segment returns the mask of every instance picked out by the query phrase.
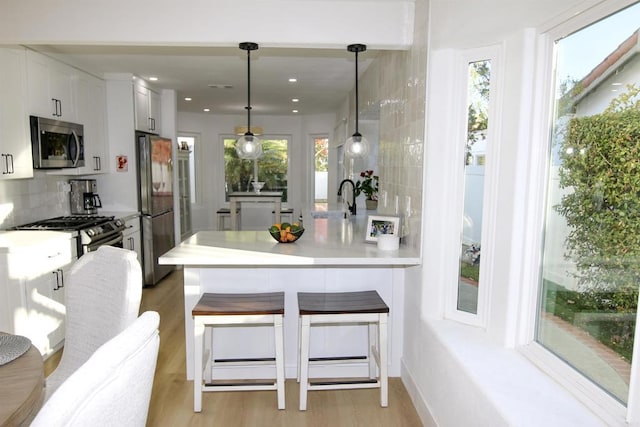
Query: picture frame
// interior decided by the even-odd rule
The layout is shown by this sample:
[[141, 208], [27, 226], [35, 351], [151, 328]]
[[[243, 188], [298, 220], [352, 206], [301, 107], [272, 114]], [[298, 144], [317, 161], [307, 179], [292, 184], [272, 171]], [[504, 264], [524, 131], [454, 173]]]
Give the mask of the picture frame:
[[400, 235], [400, 216], [367, 215], [367, 224], [365, 230], [365, 242], [378, 242], [378, 234], [388, 234], [398, 236]]

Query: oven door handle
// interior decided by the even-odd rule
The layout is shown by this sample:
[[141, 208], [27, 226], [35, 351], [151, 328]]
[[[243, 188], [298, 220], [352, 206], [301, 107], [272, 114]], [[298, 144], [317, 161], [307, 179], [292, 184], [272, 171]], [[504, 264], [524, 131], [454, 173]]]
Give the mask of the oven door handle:
[[110, 246], [123, 240], [123, 236], [124, 235], [120, 234], [115, 238], [106, 242], [102, 241], [96, 241], [86, 246], [93, 246], [91, 247], [99, 246]]

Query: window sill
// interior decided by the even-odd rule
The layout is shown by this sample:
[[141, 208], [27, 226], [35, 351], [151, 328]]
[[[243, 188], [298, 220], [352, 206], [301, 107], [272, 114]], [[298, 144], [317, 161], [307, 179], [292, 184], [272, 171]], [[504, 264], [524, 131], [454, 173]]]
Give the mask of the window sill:
[[[441, 366], [452, 371], [441, 373], [454, 383], [448, 386], [455, 390], [464, 390], [467, 396], [474, 396], [474, 391], [481, 394], [477, 401], [466, 401], [449, 402], [448, 404], [460, 411], [467, 411], [480, 419], [497, 415], [503, 420], [492, 420], [493, 425], [543, 426], [547, 427], [572, 425], [589, 426], [611, 425], [606, 423], [559, 384], [533, 364], [530, 360], [516, 350], [505, 348], [491, 341], [484, 330], [449, 320], [435, 319], [426, 319], [426, 326], [431, 339], [435, 339], [438, 350], [426, 357], [432, 368]], [[427, 404], [434, 412], [439, 411], [430, 402], [427, 396]], [[438, 413], [432, 413], [436, 421], [441, 418]], [[490, 407], [484, 407], [488, 403]]]

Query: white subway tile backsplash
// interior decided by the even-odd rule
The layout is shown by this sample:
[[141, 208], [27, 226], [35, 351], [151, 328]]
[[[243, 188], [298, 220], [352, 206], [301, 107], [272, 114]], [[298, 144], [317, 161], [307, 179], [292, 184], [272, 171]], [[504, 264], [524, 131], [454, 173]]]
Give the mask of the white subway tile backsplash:
[[[403, 216], [403, 232], [408, 233], [403, 239], [406, 244], [418, 250], [420, 246], [422, 207], [422, 179], [423, 173], [426, 88], [427, 48], [427, 13], [423, 20], [417, 19], [414, 28], [414, 44], [409, 51], [384, 52], [378, 55], [375, 65], [369, 68], [361, 80], [360, 95], [364, 99], [378, 99], [380, 103], [380, 142], [378, 163], [381, 191], [387, 203], [378, 204], [380, 212], [389, 214], [397, 212]], [[415, 2], [422, 7], [427, 2]], [[371, 78], [368, 73], [372, 73], [377, 78]]]
[[7, 229], [14, 226], [43, 219], [70, 214], [69, 197], [64, 184], [67, 180], [58, 176], [48, 176], [44, 173], [36, 172], [36, 176], [32, 179], [0, 181], [0, 229]]

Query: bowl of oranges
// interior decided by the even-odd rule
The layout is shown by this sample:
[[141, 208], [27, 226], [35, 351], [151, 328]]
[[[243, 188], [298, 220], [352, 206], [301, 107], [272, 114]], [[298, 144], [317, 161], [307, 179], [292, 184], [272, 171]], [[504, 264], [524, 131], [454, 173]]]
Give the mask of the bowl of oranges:
[[290, 243], [294, 242], [300, 238], [304, 232], [304, 228], [297, 223], [290, 224], [285, 222], [281, 224], [275, 224], [270, 227], [268, 231], [273, 238], [277, 241], [281, 243]]

